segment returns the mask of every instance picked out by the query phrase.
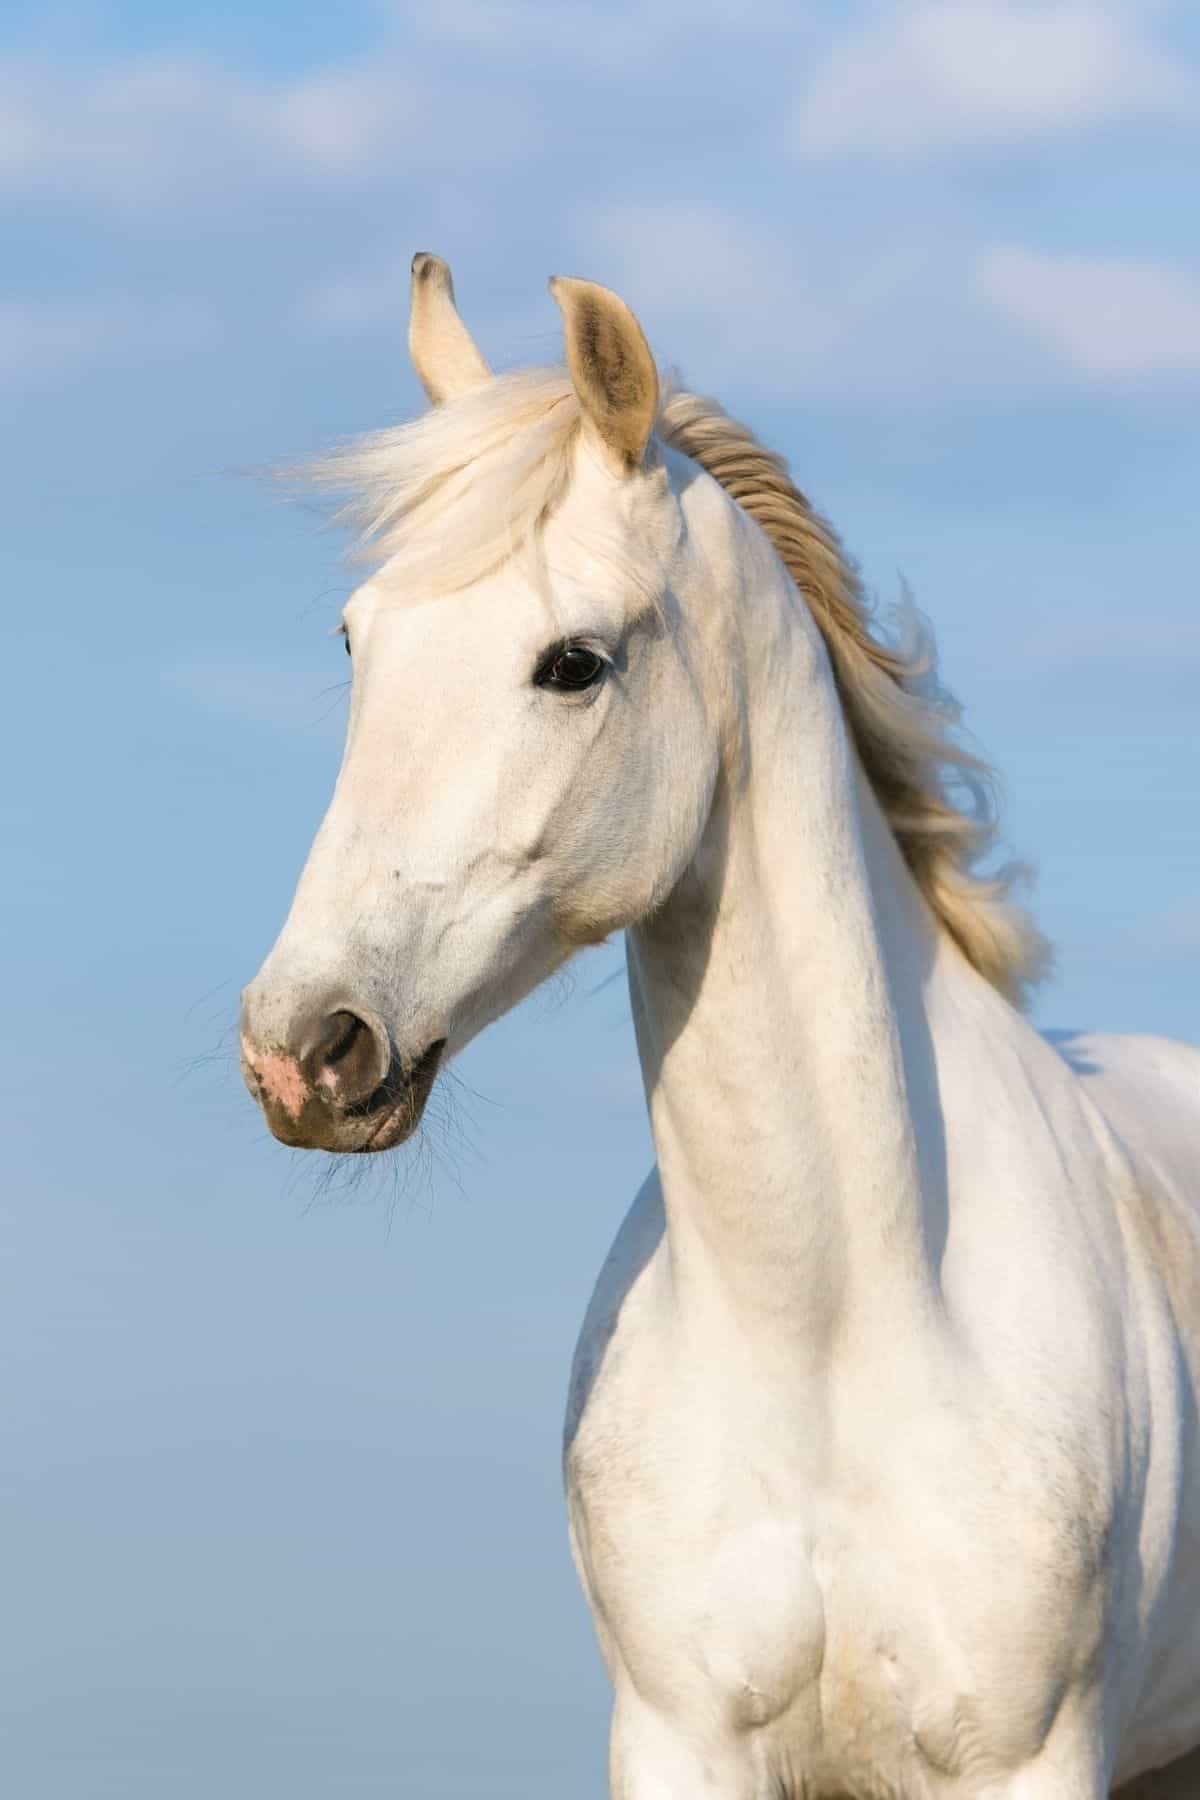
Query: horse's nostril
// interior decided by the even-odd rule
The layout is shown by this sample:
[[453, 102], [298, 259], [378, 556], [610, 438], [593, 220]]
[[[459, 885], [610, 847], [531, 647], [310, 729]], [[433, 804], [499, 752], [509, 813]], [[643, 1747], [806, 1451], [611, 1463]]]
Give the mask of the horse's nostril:
[[327, 1065], [334, 1065], [343, 1060], [354, 1047], [361, 1033], [368, 1030], [365, 1022], [351, 1012], [341, 1011], [330, 1015], [317, 1046], [318, 1051]]
[[345, 1009], [330, 1014], [322, 1021], [302, 1064], [311, 1084], [318, 1089], [334, 1092], [343, 1104], [352, 1105], [363, 1101], [377, 1089], [387, 1073], [390, 1053], [381, 1033], [356, 1014]]

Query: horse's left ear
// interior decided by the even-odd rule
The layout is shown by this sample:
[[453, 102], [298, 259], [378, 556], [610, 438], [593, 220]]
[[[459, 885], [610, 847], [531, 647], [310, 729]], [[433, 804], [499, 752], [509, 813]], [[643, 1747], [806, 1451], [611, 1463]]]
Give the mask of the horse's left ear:
[[409, 345], [414, 366], [430, 401], [435, 405], [478, 387], [490, 378], [490, 370], [457, 311], [450, 269], [442, 259], [428, 252], [419, 252], [413, 257]]
[[604, 447], [621, 471], [626, 473], [641, 462], [658, 413], [658, 381], [654, 360], [640, 325], [630, 309], [614, 292], [600, 285], [572, 278], [554, 277], [548, 286], [563, 315], [568, 368], [583, 412]]

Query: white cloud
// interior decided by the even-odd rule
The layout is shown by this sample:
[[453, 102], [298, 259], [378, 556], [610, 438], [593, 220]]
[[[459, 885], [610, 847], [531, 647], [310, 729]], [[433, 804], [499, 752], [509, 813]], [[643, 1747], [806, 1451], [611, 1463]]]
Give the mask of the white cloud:
[[811, 81], [788, 127], [787, 142], [801, 155], [820, 156], [838, 152], [915, 153], [1011, 146], [1130, 119], [1195, 124], [1200, 84], [1134, 29], [1147, 23], [1147, 13], [1096, 0], [919, 0], [887, 10], [879, 28], [836, 46]]
[[98, 357], [113, 363], [133, 354], [140, 363], [168, 360], [220, 347], [227, 339], [226, 321], [219, 308], [203, 296], [174, 292], [151, 294], [141, 291], [112, 290], [76, 296], [34, 300], [0, 300], [0, 369], [18, 375], [47, 367], [66, 374]]
[[[1164, 282], [1121, 293], [1147, 320], [1136, 341], [1106, 321], [1110, 300], [1086, 291], [1088, 328], [1077, 343], [1061, 320], [1077, 310], [1063, 280], [1079, 271], [1003, 250], [978, 263], [996, 225], [964, 210], [939, 176], [882, 187], [875, 165], [809, 167], [801, 184], [774, 147], [792, 65], [829, 19], [770, 0], [749, 21], [713, 0], [617, 0], [559, 9], [553, 0], [452, 0], [407, 22], [408, 39], [336, 67], [285, 77], [248, 74], [185, 58], [136, 58], [90, 71], [0, 60], [0, 207], [27, 239], [8, 298], [0, 298], [0, 377], [30, 388], [90, 359], [101, 376], [123, 358], [193, 360], [193, 394], [208, 407], [218, 366], [277, 406], [303, 350], [400, 352], [409, 252], [425, 242], [456, 260], [467, 313], [497, 366], [559, 354], [558, 324], [541, 283], [551, 268], [594, 275], [627, 292], [662, 352], [723, 393], [832, 395], [863, 417], [898, 419], [980, 404], [1029, 365], [1005, 320], [1054, 348], [1059, 370], [1192, 366], [1192, 298]], [[805, 127], [821, 142], [906, 142], [905, 132], [990, 134], [1176, 99], [1182, 84], [1103, 0], [1051, 0], [1039, 9], [992, 0], [908, 0], [888, 8], [875, 38], [852, 37], [816, 68]], [[571, 59], [604, 75], [598, 85], [559, 76]]]
[[455, 51], [509, 67], [560, 67], [635, 84], [673, 59], [723, 37], [743, 47], [778, 33], [795, 40], [799, 20], [790, 0], [760, 0], [752, 22], [725, 0], [574, 0], [570, 6], [559, 0], [447, 0], [422, 10], [418, 28], [426, 38], [452, 46]]
[[[186, 204], [202, 188], [229, 195], [231, 184], [256, 183], [270, 173], [336, 181], [384, 176], [411, 162], [451, 162], [475, 153], [473, 145], [445, 129], [446, 96], [432, 75], [414, 72], [396, 57], [381, 56], [289, 80], [271, 81], [247, 77], [188, 59], [153, 57], [77, 73], [16, 61], [0, 62], [0, 185], [27, 195], [34, 187], [67, 186], [135, 206], [157, 194]], [[493, 157], [504, 155], [520, 122], [508, 120], [506, 136], [493, 106], [481, 95], [475, 118]]]
[[977, 287], [984, 298], [1032, 336], [1059, 362], [1075, 373], [1099, 382], [1129, 382], [1152, 376], [1200, 374], [1200, 283], [1164, 268], [1073, 256], [1056, 256], [1018, 248], [997, 248], [981, 259]]
[[727, 204], [648, 200], [597, 210], [580, 222], [580, 234], [606, 282], [617, 287], [636, 309], [660, 358], [680, 365], [686, 378], [731, 401], [736, 388], [775, 404], [800, 397], [835, 406], [839, 417], [912, 424], [955, 407], [976, 406], [1009, 377], [995, 356], [995, 318], [971, 289], [972, 250], [953, 234], [914, 218], [905, 232], [872, 237], [835, 229], [814, 209], [812, 223], [786, 226]]
[[[627, 290], [638, 307], [679, 334], [684, 343], [665, 342], [655, 347], [669, 358], [691, 353], [692, 346], [723, 328], [720, 356], [725, 365], [769, 357], [787, 331], [785, 320], [794, 320], [803, 308], [790, 246], [714, 204], [646, 199], [600, 209], [585, 221], [582, 234], [588, 248], [603, 264], [606, 279]], [[801, 366], [806, 359], [805, 343], [827, 336], [829, 321], [812, 319], [809, 332], [799, 331]]]
[[756, 377], [758, 385], [783, 391], [840, 380], [883, 313], [905, 302], [910, 260], [876, 246], [866, 267], [859, 246], [816, 245], [784, 230], [773, 230], [726, 205], [648, 199], [598, 210], [582, 223], [581, 236], [603, 265], [605, 279], [625, 290], [656, 337], [658, 354], [685, 364], [685, 373], [700, 382]]
[[[390, 306], [399, 333], [405, 303], [406, 261], [430, 218], [469, 216], [464, 170], [486, 158], [492, 181], [503, 181], [507, 159], [525, 143], [526, 121], [501, 117], [486, 92], [468, 110], [479, 137], [450, 130], [447, 119], [466, 110], [435, 74], [387, 54], [279, 80], [250, 76], [184, 58], [136, 58], [89, 70], [0, 58], [0, 228], [13, 219], [32, 247], [11, 262], [9, 294], [0, 296], [0, 379], [25, 386], [91, 365], [195, 356], [360, 333], [383, 327]], [[47, 244], [54, 277], [48, 282], [40, 262]]]

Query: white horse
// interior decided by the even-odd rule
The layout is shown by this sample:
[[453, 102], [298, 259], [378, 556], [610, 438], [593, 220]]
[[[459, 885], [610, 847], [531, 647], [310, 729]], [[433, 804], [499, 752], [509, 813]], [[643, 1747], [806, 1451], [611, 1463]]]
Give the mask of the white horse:
[[354, 676], [345, 762], [281, 936], [244, 998], [245, 1074], [278, 1138], [325, 1150], [384, 1150], [412, 1132], [439, 1066], [581, 947], [623, 928], [657, 1167], [633, 1204], [598, 1283], [575, 1358], [565, 1468], [573, 1544], [615, 1693], [610, 1779], [619, 1800], [1091, 1799], [1200, 1745], [1200, 1053], [1151, 1039], [1041, 1038], [1014, 1005], [1038, 964], [1040, 941], [997, 883], [970, 873], [989, 829], [950, 798], [972, 769], [912, 659], [877, 642], [839, 544], [768, 452], [709, 400], [661, 389], [641, 328], [616, 295], [583, 281], [556, 280], [569, 367], [493, 378], [458, 317], [445, 264], [416, 258], [411, 344], [433, 411], [336, 454], [320, 472], [342, 486], [379, 566], [344, 611]]

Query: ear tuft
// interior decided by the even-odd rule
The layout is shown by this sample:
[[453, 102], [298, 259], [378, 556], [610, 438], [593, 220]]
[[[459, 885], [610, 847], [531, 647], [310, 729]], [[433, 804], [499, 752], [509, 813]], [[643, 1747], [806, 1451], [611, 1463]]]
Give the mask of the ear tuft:
[[409, 339], [410, 352], [416, 371], [431, 402], [435, 405], [476, 388], [490, 378], [490, 370], [457, 312], [450, 269], [443, 259], [422, 250], [413, 257]]
[[553, 277], [548, 286], [563, 315], [568, 368], [582, 409], [602, 442], [625, 472], [641, 463], [659, 409], [657, 371], [647, 342], [635, 315], [616, 294], [601, 285], [572, 278]]

